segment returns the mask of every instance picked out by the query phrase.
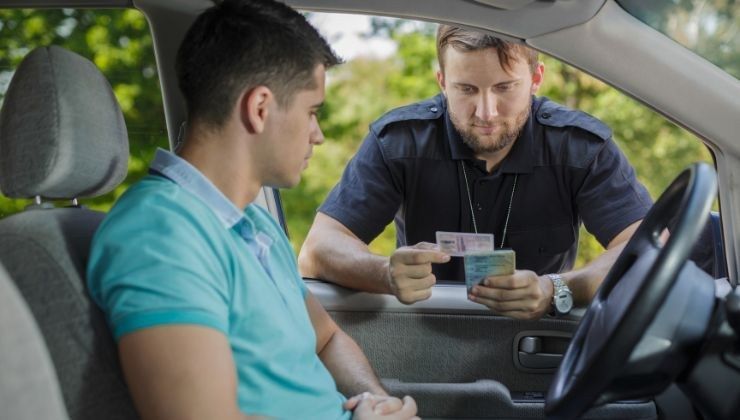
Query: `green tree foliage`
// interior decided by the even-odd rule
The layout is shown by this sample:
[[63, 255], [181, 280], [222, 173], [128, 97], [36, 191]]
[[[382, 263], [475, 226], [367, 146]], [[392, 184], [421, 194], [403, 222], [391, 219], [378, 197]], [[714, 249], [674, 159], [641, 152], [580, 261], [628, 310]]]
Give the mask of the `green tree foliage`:
[[[108, 209], [114, 201], [132, 182], [145, 174], [156, 147], [168, 147], [160, 88], [156, 67], [151, 36], [146, 20], [142, 14], [134, 10], [16, 10], [0, 10], [0, 100], [2, 100], [13, 72], [25, 55], [38, 46], [58, 45], [76, 52], [92, 61], [108, 79], [121, 106], [128, 129], [132, 153], [130, 157], [128, 177], [121, 186], [108, 195], [92, 200], [83, 200], [84, 205], [103, 210]], [[30, 200], [10, 200], [0, 196], [0, 216], [16, 212], [28, 204]]]

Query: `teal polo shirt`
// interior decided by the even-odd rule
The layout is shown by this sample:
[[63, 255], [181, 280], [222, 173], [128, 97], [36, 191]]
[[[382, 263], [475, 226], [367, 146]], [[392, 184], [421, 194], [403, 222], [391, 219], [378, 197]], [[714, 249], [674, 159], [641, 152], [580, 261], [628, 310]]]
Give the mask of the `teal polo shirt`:
[[150, 174], [129, 189], [117, 202], [101, 225], [93, 240], [87, 274], [89, 291], [93, 299], [103, 310], [116, 340], [131, 332], [155, 326], [185, 324], [206, 326], [222, 332], [229, 339], [238, 375], [238, 402], [242, 412], [280, 418], [344, 419], [352, 416], [341, 408], [345, 398], [337, 389], [333, 378], [316, 354], [316, 336], [305, 305], [307, 290], [298, 272], [294, 254], [281, 228], [265, 210], [254, 204], [241, 211], [192, 165], [168, 151], [158, 150], [150, 169]]

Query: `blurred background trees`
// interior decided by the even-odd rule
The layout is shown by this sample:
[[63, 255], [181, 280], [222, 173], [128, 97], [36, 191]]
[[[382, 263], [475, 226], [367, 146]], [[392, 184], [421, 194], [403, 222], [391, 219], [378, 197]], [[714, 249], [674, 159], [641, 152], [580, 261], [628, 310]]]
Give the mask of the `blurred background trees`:
[[[0, 101], [14, 70], [25, 54], [38, 45], [59, 45], [79, 53], [93, 61], [108, 78], [121, 105], [129, 132], [132, 152], [127, 180], [110, 195], [83, 204], [106, 211], [130, 183], [144, 175], [156, 147], [168, 147], [161, 96], [150, 34], [144, 17], [134, 10], [89, 11], [65, 9], [40, 11], [0, 10]], [[281, 191], [291, 241], [296, 251], [300, 248], [318, 207], [341, 175], [343, 169], [366, 134], [368, 124], [392, 108], [438, 94], [435, 76], [436, 64], [434, 25], [377, 18], [368, 36], [388, 37], [397, 43], [397, 53], [387, 58], [357, 57], [330, 72], [325, 105], [319, 118], [327, 141], [317, 149], [300, 185], [292, 190]], [[616, 141], [635, 167], [639, 178], [655, 198], [686, 165], [697, 160], [711, 161], [711, 157], [704, 145], [693, 136], [647, 108], [590, 76], [548, 57], [542, 57], [546, 67], [545, 83], [539, 93], [559, 102], [592, 114], [612, 127]], [[582, 264], [600, 252], [601, 246], [585, 231], [581, 240], [578, 264]], [[394, 227], [390, 226], [371, 246], [374, 251], [388, 255], [395, 247]], [[21, 210], [30, 200], [11, 200], [0, 196], [0, 217]]]

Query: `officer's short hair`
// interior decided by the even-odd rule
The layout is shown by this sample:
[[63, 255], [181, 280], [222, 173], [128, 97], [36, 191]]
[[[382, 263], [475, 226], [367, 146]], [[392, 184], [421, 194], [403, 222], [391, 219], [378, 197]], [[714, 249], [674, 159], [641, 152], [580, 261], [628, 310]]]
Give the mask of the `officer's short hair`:
[[288, 107], [295, 93], [302, 90], [315, 88], [314, 73], [317, 66], [323, 64], [327, 69], [341, 62], [326, 41], [302, 15], [285, 4], [272, 0], [214, 0], [215, 5], [200, 14], [188, 31], [177, 53], [176, 70], [179, 85], [187, 104], [188, 118], [219, 128], [228, 118], [239, 94], [245, 90], [260, 86], [266, 86], [274, 93], [279, 106]]
[[529, 65], [531, 73], [535, 71], [539, 62], [538, 57], [538, 52], [522, 44], [506, 41], [488, 34], [470, 30], [448, 25], [439, 25], [437, 33], [437, 55], [441, 72], [444, 71], [444, 53], [449, 45], [461, 52], [468, 52], [491, 48], [496, 49], [500, 63], [505, 70], [511, 70], [513, 62], [520, 57], [524, 57]]

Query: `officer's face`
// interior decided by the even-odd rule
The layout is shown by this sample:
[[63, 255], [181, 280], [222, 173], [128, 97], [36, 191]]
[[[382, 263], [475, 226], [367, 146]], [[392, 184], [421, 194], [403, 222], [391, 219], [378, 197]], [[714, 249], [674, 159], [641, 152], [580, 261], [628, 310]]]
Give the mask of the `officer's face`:
[[478, 157], [503, 151], [507, 152], [518, 136], [529, 115], [531, 104], [531, 95], [535, 93], [542, 80], [544, 68], [541, 63], [533, 74], [529, 65], [523, 57], [513, 62], [508, 72], [502, 68], [495, 48], [469, 52], [461, 52], [451, 47], [445, 50], [444, 71], [437, 74], [440, 86], [447, 99], [451, 120], [468, 146], [472, 148]]

